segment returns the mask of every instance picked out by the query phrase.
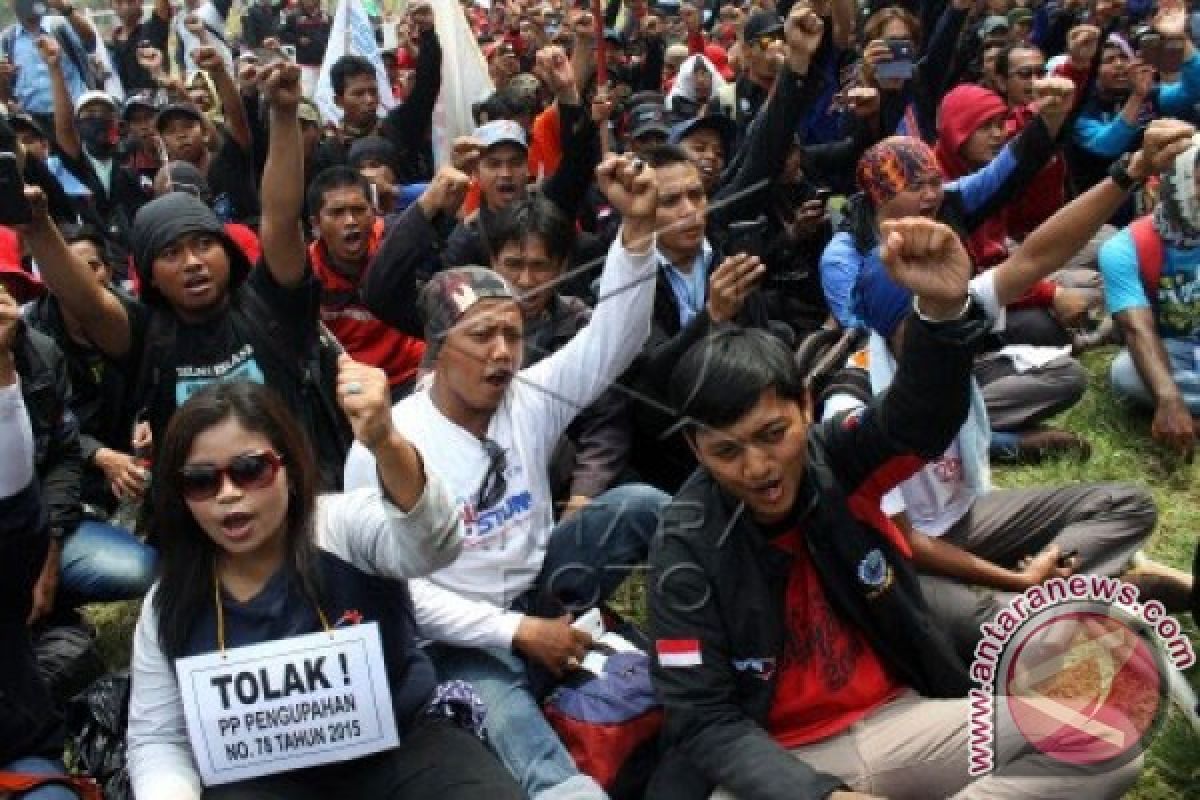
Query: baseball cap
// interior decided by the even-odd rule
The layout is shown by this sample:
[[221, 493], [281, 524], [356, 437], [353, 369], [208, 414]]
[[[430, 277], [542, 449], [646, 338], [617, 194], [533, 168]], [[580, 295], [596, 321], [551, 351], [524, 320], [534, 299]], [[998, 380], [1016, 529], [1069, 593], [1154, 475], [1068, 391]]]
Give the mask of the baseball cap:
[[75, 104], [74, 111], [77, 116], [85, 106], [95, 103], [102, 103], [106, 105], [114, 112], [118, 112], [119, 110], [117, 102], [111, 95], [105, 92], [96, 90], [89, 90], [80, 95]]
[[503, 119], [489, 122], [477, 128], [474, 133], [474, 137], [479, 140], [485, 150], [506, 143], [516, 144], [524, 149], [528, 149], [527, 139], [524, 131], [519, 124], [511, 120]]
[[671, 128], [669, 138], [670, 144], [678, 144], [686, 138], [697, 131], [706, 129], [715, 131], [721, 139], [727, 160], [732, 157], [732, 146], [736, 137], [736, 125], [730, 118], [722, 114], [716, 113], [684, 120]]
[[190, 119], [197, 122], [203, 122], [203, 117], [201, 113], [195, 106], [185, 103], [174, 103], [166, 106], [160, 110], [156, 120], [156, 129], [161, 132], [170, 120], [177, 117], [182, 117]]
[[979, 31], [980, 38], [984, 38], [1001, 30], [1007, 32], [1010, 28], [1009, 22], [1007, 17], [998, 15], [994, 15], [986, 18], [980, 26]]
[[45, 287], [39, 277], [23, 269], [20, 258], [20, 244], [17, 232], [9, 228], [0, 227], [0, 282], [19, 304], [30, 302], [44, 293]]
[[30, 115], [23, 113], [19, 113], [8, 116], [8, 120], [14, 131], [23, 128], [31, 131], [40, 138], [46, 140], [50, 138], [38, 122]]
[[760, 10], [753, 13], [747, 21], [743, 29], [743, 36], [745, 41], [753, 41], [765, 35], [782, 32], [784, 27], [782, 18], [773, 11]]
[[667, 122], [666, 110], [661, 105], [648, 103], [636, 106], [629, 112], [629, 124], [630, 136], [635, 139], [653, 133], [657, 133], [663, 136], [668, 136], [670, 131]]
[[151, 94], [147, 92], [138, 92], [129, 96], [125, 102], [121, 113], [122, 119], [127, 121], [134, 111], [138, 109], [145, 109], [154, 112], [158, 112], [158, 106]]

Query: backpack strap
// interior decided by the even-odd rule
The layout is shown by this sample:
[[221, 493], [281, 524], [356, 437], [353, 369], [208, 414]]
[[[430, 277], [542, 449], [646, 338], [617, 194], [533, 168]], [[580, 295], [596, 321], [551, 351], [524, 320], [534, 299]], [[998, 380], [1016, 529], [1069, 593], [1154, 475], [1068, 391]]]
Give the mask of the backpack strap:
[[[136, 419], [150, 419], [147, 415], [156, 400], [163, 381], [163, 372], [172, 363], [177, 333], [176, 319], [168, 312], [152, 308], [143, 341], [141, 359], [129, 399], [135, 407], [131, 409]], [[161, 436], [165, 431], [155, 430], [155, 436]]]
[[1146, 215], [1134, 221], [1129, 227], [1130, 233], [1134, 243], [1143, 288], [1152, 306], [1157, 304], [1159, 282], [1165, 259], [1165, 251], [1162, 239], [1154, 225], [1152, 215]]

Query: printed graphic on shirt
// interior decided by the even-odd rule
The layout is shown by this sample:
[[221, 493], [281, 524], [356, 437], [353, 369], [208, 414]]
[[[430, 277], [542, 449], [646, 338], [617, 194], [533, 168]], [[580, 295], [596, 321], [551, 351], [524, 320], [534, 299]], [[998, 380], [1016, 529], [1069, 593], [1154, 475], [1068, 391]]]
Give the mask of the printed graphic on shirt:
[[793, 581], [788, 590], [789, 595], [804, 592], [806, 596], [797, 603], [790, 596], [787, 605], [791, 618], [787, 626], [781, 668], [788, 669], [794, 665], [807, 667], [814, 662], [820, 667], [822, 682], [827, 690], [834, 691], [842, 689], [854, 674], [857, 662], [864, 649], [861, 637], [851, 636], [829, 606], [819, 580]]
[[176, 370], [176, 405], [183, 405], [193, 394], [214, 381], [243, 380], [261, 384], [266, 383], [264, 374], [254, 357], [254, 349], [252, 345], [247, 344], [231, 357], [215, 364], [204, 366], [179, 366]]
[[949, 484], [959, 483], [963, 478], [963, 469], [962, 460], [960, 456], [947, 453], [940, 459], [930, 464], [930, 468], [939, 481]]
[[465, 538], [463, 546], [465, 550], [480, 550], [503, 547], [507, 539], [507, 532], [521, 524], [530, 516], [533, 503], [532, 495], [527, 489], [518, 493], [509, 495], [495, 505], [482, 511], [477, 508], [473, 498], [459, 500], [464, 526]]
[[1175, 272], [1160, 276], [1158, 291], [1158, 319], [1160, 331], [1171, 338], [1193, 336], [1200, 332], [1200, 276], [1193, 269], [1185, 272]]

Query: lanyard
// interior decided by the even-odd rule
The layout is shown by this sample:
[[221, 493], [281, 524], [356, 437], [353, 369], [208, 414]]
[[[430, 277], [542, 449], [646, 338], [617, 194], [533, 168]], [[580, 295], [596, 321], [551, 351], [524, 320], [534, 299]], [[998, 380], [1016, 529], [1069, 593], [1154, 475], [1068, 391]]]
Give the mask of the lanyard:
[[[217, 643], [222, 657], [226, 656], [223, 606], [220, 595], [220, 581], [214, 566], [214, 596], [216, 611]], [[314, 603], [319, 618], [324, 631], [328, 633], [332, 631], [327, 619], [319, 604]]]

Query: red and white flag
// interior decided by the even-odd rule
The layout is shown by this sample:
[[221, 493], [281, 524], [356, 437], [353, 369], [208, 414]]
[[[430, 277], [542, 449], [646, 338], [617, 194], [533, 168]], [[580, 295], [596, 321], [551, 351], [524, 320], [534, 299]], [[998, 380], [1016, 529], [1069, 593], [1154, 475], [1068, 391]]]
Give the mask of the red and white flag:
[[702, 665], [702, 659], [700, 642], [696, 639], [662, 639], [656, 641], [656, 647], [659, 663], [663, 668], [674, 667], [690, 667]]

